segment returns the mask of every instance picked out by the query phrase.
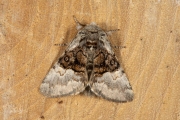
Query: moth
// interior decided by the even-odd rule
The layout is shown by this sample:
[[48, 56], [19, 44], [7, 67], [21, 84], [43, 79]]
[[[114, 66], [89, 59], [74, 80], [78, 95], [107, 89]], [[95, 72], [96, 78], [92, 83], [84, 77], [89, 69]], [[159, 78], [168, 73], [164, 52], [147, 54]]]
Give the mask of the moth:
[[108, 34], [113, 31], [104, 31], [94, 23], [88, 24], [86, 25], [82, 24], [74, 17], [77, 27], [78, 32], [76, 36], [69, 45], [65, 51], [62, 55], [50, 70], [44, 79], [40, 87], [40, 92], [44, 95], [48, 97], [60, 97], [70, 95], [76, 95], [82, 92], [87, 88], [96, 95], [108, 100], [116, 102], [124, 102], [133, 100], [133, 91], [131, 86], [122, 67], [120, 65], [112, 49], [111, 44], [108, 39]]

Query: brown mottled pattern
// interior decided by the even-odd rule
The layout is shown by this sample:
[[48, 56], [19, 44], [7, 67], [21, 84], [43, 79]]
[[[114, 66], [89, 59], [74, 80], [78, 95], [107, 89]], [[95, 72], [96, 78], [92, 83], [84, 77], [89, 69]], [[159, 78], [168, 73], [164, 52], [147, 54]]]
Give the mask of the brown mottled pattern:
[[[68, 69], [72, 69], [77, 72], [84, 72], [86, 71], [85, 67], [86, 69], [85, 64], [87, 63], [87, 59], [85, 55], [83, 53], [81, 49], [82, 48], [76, 48], [74, 51], [66, 52], [64, 56], [62, 56], [59, 60], [60, 65], [64, 67], [62, 68]], [[65, 59], [67, 58], [68, 60]]]

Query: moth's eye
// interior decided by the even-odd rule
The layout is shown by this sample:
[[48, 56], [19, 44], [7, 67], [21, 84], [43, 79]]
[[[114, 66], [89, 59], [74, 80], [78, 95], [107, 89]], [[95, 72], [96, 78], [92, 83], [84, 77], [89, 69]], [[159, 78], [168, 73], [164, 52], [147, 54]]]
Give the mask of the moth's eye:
[[103, 66], [103, 63], [101, 63], [100, 66]]
[[64, 56], [64, 61], [68, 62], [69, 61], [69, 57], [67, 55], [65, 58]]
[[84, 35], [86, 33], [83, 31], [81, 31], [78, 33]]
[[104, 37], [105, 35], [105, 33], [101, 33], [101, 36]]
[[115, 63], [114, 59], [113, 61], [112, 59], [110, 62], [111, 65], [114, 65]]

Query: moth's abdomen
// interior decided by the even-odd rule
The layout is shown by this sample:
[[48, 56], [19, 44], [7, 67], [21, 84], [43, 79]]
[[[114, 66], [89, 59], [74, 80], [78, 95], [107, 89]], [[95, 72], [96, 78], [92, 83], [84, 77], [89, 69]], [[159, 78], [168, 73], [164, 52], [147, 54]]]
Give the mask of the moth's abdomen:
[[[93, 61], [94, 52], [89, 49], [91, 49], [91, 47], [90, 48], [87, 48], [87, 55], [88, 57], [87, 57], [87, 64], [86, 65], [87, 74], [88, 74], [88, 80], [90, 79], [93, 70], [93, 63], [95, 63]], [[93, 48], [92, 49], [93, 49]]]
[[95, 51], [97, 48], [97, 40], [92, 39], [94, 40], [88, 39], [87, 39], [86, 43], [85, 47], [86, 45], [86, 52], [88, 57], [87, 58], [87, 63], [86, 68], [88, 76], [88, 80], [90, 80], [91, 75], [94, 68], [93, 69], [94, 64], [93, 60], [94, 62], [94, 55]]

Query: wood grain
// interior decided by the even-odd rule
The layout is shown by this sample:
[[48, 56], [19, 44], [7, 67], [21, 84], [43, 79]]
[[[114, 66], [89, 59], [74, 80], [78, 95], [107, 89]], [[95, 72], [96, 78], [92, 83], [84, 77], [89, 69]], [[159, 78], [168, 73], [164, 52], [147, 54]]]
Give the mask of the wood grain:
[[[55, 120], [105, 120], [180, 120], [180, 30], [180, 0], [136, 0], [83, 0], [81, 1], [73, 0], [2, 0], [0, 2], [0, 93], [0, 119], [5, 120], [34, 120], [38, 119]], [[115, 52], [124, 68], [135, 93], [135, 98], [132, 102], [126, 103], [113, 103], [97, 97], [81, 95], [58, 98], [47, 98], [39, 93], [39, 87], [46, 74], [52, 65], [57, 59], [60, 54], [67, 48], [53, 45], [56, 44], [69, 43], [77, 33], [72, 16], [75, 15], [81, 23], [87, 24], [94, 21], [103, 29], [108, 30], [120, 28], [120, 31], [113, 34], [110, 38], [111, 44], [119, 46], [127, 46], [123, 49], [115, 49]]]

